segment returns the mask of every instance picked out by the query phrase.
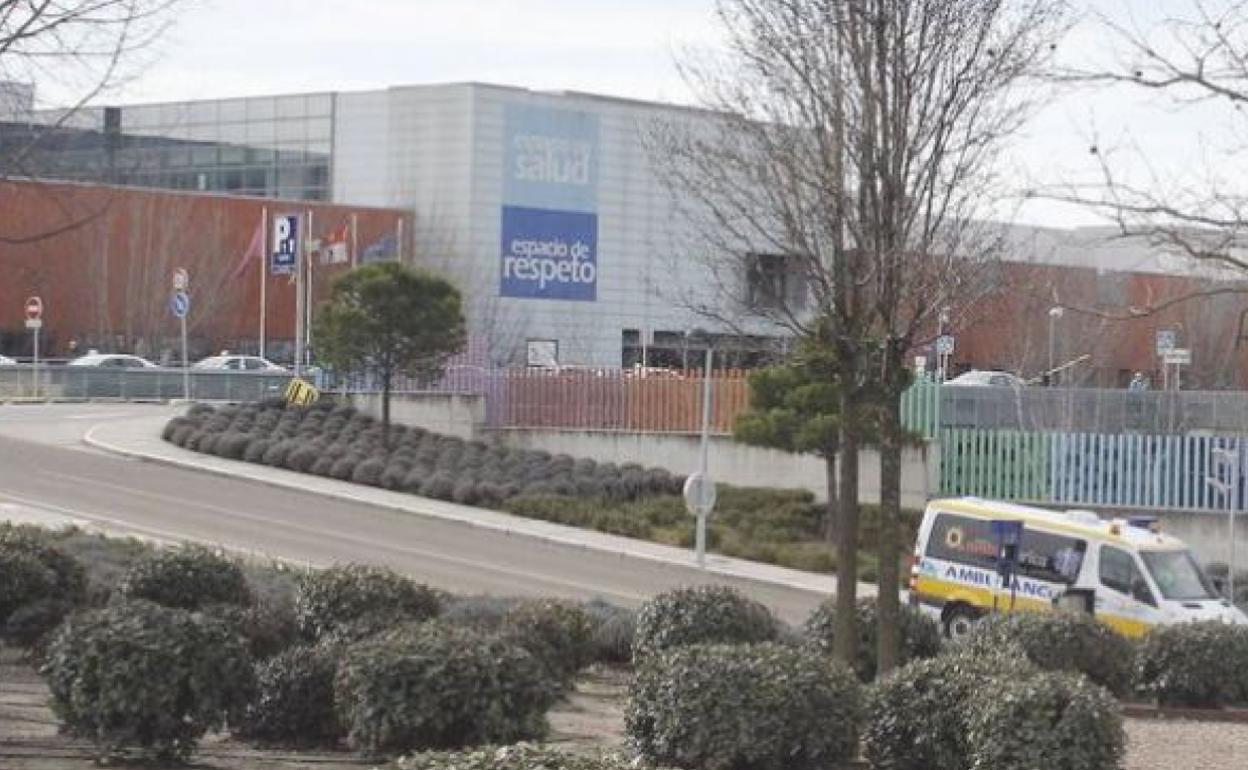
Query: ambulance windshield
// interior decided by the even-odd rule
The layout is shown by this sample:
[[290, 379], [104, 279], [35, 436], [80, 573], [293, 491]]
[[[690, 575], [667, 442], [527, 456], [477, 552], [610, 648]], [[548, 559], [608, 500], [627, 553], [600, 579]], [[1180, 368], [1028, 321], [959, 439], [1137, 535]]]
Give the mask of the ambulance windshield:
[[1217, 599], [1218, 595], [1187, 549], [1174, 551], [1142, 551], [1141, 555], [1150, 573], [1164, 597], [1169, 600], [1184, 601]]

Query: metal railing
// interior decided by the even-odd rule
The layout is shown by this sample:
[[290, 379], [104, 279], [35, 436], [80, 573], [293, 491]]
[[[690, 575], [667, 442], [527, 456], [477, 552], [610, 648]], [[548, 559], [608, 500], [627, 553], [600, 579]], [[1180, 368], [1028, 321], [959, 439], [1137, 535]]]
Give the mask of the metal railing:
[[[0, 366], [0, 399], [33, 397], [73, 399], [162, 400], [183, 398], [184, 394], [183, 371], [177, 368], [142, 369], [66, 366], [39, 366], [37, 388], [34, 366], [22, 364], [14, 366]], [[189, 372], [190, 398], [200, 400], [248, 401], [281, 394], [292, 374], [284, 372], [262, 372], [193, 370]]]

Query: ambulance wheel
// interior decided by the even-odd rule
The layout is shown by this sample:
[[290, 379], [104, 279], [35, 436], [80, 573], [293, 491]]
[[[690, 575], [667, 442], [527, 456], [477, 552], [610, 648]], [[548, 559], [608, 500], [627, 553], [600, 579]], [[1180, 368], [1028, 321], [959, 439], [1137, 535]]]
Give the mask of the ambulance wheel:
[[973, 609], [967, 605], [959, 604], [946, 609], [943, 618], [943, 627], [946, 637], [954, 641], [960, 641], [969, 636], [979, 618], [979, 614]]

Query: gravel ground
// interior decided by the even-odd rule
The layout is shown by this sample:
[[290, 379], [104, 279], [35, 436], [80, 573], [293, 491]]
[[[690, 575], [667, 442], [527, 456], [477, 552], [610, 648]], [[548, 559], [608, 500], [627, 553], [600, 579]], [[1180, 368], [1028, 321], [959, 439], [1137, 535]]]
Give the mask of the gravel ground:
[[1124, 770], [1245, 770], [1248, 766], [1248, 724], [1159, 720], [1153, 719], [1126, 719], [1125, 724], [1129, 740]]

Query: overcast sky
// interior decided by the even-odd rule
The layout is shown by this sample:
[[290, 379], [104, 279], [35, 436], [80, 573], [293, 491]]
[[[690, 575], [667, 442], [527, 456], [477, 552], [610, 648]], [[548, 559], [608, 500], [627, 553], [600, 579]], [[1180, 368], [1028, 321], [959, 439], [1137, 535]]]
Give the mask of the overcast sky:
[[[568, 89], [662, 101], [691, 102], [693, 97], [680, 78], [674, 63], [685, 51], [715, 49], [720, 40], [711, 0], [187, 0], [186, 9], [137, 76], [103, 100], [121, 103], [317, 91], [370, 89], [402, 84], [473, 80], [541, 89]], [[1077, 181], [1090, 171], [1089, 146], [1095, 133], [1101, 146], [1139, 147], [1154, 165], [1150, 171], [1163, 177], [1187, 170], [1203, 160], [1196, 140], [1211, 118], [1195, 110], [1177, 114], [1157, 109], [1145, 93], [1082, 92], [1065, 95], [1041, 112], [1010, 151], [1011, 175], [1020, 186]], [[1140, 25], [1191, 6], [1192, 0], [1077, 0], [1081, 5], [1121, 18], [1130, 13]], [[1052, 203], [1029, 202], [1015, 214], [1020, 221], [1063, 226], [1097, 222], [1089, 213]], [[1081, 23], [1063, 41], [1063, 52], [1074, 58], [1104, 56], [1109, 36], [1093, 23]], [[41, 101], [57, 98], [45, 92]]]

